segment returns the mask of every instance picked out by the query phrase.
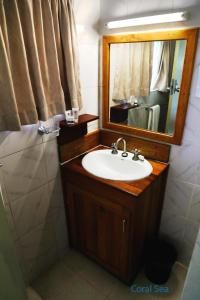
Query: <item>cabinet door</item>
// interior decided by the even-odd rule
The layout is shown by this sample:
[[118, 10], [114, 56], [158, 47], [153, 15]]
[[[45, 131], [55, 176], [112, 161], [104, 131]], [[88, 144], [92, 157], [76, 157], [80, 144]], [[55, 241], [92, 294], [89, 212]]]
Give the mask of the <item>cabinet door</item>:
[[128, 264], [128, 257], [129, 221], [129, 212], [119, 205], [97, 196], [79, 189], [70, 184], [68, 186], [68, 204], [69, 210], [68, 214], [69, 220], [69, 228], [72, 245], [82, 250], [88, 255], [90, 255], [114, 273], [122, 277], [126, 275]]
[[128, 257], [129, 235], [129, 214], [124, 208], [119, 205], [108, 202], [102, 203], [99, 201], [98, 205], [97, 220], [97, 255], [105, 264], [110, 266], [118, 275], [126, 274], [127, 269], [128, 265]]
[[68, 200], [68, 211], [69, 225], [70, 239], [73, 246], [80, 249], [85, 250], [91, 253], [96, 253], [97, 244], [96, 241], [96, 216], [97, 210], [96, 203], [89, 197], [83, 192], [76, 188], [72, 185], [68, 185], [67, 202]]

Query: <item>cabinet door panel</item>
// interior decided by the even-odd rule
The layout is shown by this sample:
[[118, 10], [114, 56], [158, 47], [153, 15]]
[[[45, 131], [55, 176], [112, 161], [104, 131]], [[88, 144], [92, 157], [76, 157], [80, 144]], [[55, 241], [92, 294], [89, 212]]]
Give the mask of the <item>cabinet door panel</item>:
[[95, 195], [76, 188], [72, 185], [68, 185], [68, 203], [70, 222], [70, 228], [71, 238], [73, 246], [78, 248], [95, 258], [106, 266], [110, 267], [115, 273], [120, 275], [126, 273], [127, 266], [129, 230], [128, 229], [130, 220], [129, 216], [129, 212], [119, 205], [111, 202], [108, 200], [99, 198]]
[[84, 249], [92, 253], [96, 253], [97, 244], [96, 237], [96, 214], [97, 208], [94, 201], [93, 201], [83, 193], [78, 192], [74, 192], [73, 195], [73, 206], [74, 224], [70, 224], [75, 227], [76, 244], [79, 248]]
[[100, 206], [98, 212], [97, 225], [98, 247], [98, 257], [107, 264], [116, 270], [122, 270], [126, 264], [128, 252], [128, 232], [127, 228], [129, 225], [129, 219], [128, 215], [123, 212], [120, 214], [116, 213], [116, 210], [111, 208], [105, 207]]

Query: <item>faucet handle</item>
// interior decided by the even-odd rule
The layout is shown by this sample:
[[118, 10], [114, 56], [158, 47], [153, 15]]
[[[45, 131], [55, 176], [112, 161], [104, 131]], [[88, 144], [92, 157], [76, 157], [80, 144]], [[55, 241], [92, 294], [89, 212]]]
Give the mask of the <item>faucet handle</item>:
[[143, 155], [139, 155], [138, 157], [140, 161], [144, 162], [145, 159]]
[[134, 154], [134, 155], [132, 159], [132, 160], [136, 160], [134, 161], [141, 159], [139, 158], [141, 151], [137, 149], [135, 149], [130, 152]]
[[117, 146], [116, 143], [112, 143], [111, 146], [112, 151], [110, 152], [113, 154], [118, 154]]
[[141, 151], [138, 149], [136, 148], [132, 150], [131, 153], [135, 154], [139, 154]]

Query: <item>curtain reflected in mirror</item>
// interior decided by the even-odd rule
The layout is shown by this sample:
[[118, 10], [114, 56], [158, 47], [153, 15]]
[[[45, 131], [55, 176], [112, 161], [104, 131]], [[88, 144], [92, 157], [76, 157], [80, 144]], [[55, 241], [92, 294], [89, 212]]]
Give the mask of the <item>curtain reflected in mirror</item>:
[[110, 122], [126, 125], [132, 127], [145, 129], [157, 132], [165, 133], [173, 135], [176, 118], [184, 61], [185, 56], [186, 40], [167, 40], [165, 41], [135, 42], [133, 43], [118, 43], [110, 45], [110, 73], [109, 94]]

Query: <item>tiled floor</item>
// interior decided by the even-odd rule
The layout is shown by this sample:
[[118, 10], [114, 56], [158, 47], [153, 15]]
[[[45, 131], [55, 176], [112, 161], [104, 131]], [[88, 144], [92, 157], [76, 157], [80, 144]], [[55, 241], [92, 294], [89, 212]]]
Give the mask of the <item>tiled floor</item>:
[[[131, 292], [130, 288], [122, 283], [100, 267], [82, 255], [74, 251], [70, 251], [63, 260], [53, 267], [46, 273], [41, 276], [33, 285], [33, 286], [40, 296], [45, 300], [125, 300], [146, 300], [156, 300], [167, 299], [176, 300], [180, 299], [181, 292], [184, 282], [186, 274], [186, 270], [179, 264], [175, 264], [170, 278], [168, 282], [161, 286], [169, 287], [170, 291], [169, 293], [148, 293], [142, 294]], [[142, 273], [141, 273], [134, 282], [135, 285], [140, 286], [152, 287], [152, 283], [148, 281]]]

